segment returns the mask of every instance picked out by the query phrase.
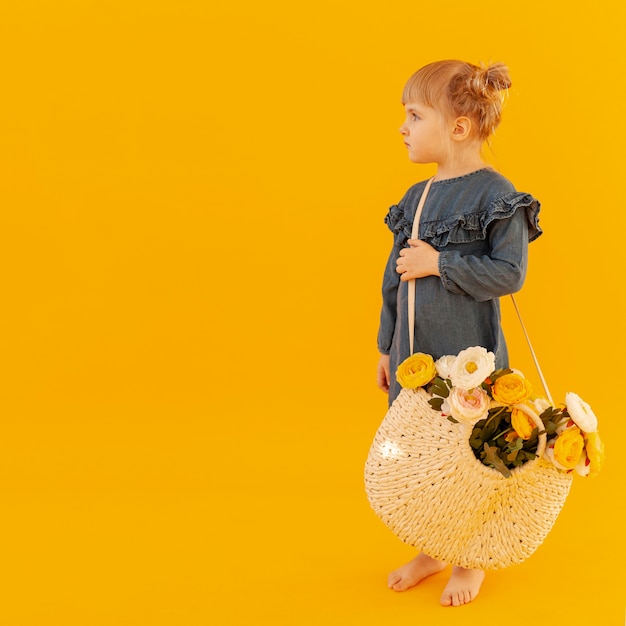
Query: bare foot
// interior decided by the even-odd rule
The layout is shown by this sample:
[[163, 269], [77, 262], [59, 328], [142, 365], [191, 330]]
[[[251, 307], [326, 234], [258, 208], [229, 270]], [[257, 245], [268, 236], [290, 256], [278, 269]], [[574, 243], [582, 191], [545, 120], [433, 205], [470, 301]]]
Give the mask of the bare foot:
[[444, 606], [459, 606], [469, 603], [477, 596], [486, 573], [482, 570], [470, 569], [454, 566], [452, 572], [450, 579], [441, 597], [441, 604]]
[[388, 579], [388, 587], [396, 591], [404, 591], [416, 585], [425, 578], [446, 568], [446, 563], [434, 559], [424, 553], [420, 553], [412, 560], [398, 569], [390, 573]]

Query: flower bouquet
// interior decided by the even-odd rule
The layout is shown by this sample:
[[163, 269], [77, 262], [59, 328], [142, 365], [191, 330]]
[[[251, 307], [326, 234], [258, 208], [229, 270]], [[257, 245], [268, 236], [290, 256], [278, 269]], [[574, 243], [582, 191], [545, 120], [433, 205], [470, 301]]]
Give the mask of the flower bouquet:
[[436, 361], [429, 355], [416, 353], [399, 365], [396, 375], [402, 389], [385, 416], [374, 437], [365, 466], [366, 495], [375, 513], [401, 540], [426, 552], [431, 557], [467, 568], [498, 569], [522, 562], [536, 550], [553, 526], [569, 492], [574, 474], [595, 475], [601, 468], [604, 452], [593, 410], [575, 394], [567, 393], [565, 405], [556, 407], [542, 398], [533, 398], [530, 382], [519, 372], [511, 369], [496, 370], [494, 355], [481, 347], [471, 347], [455, 356], [445, 356]]
[[[477, 458], [506, 477], [511, 476], [511, 470], [537, 458], [539, 451], [560, 470], [568, 472], [574, 470], [582, 476], [593, 476], [599, 472], [604, 458], [604, 448], [598, 432], [598, 421], [590, 406], [574, 393], [570, 392], [565, 395], [565, 406], [553, 407], [543, 398], [532, 399], [531, 383], [520, 373], [511, 369], [495, 369], [495, 356], [482, 347], [471, 347], [454, 356], [443, 356], [435, 362], [430, 355], [419, 353], [412, 355], [399, 366], [397, 373], [398, 381], [402, 387], [413, 389], [423, 387], [432, 397], [428, 403], [449, 420], [456, 423], [462, 422], [473, 425], [469, 443]], [[546, 445], [539, 448], [539, 435], [546, 434]]]

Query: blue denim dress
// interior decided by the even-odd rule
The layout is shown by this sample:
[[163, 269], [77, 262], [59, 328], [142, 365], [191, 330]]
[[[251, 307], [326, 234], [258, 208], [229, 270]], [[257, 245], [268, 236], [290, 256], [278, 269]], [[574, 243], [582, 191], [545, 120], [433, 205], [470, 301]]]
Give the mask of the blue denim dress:
[[[529, 194], [516, 191], [511, 182], [490, 167], [460, 177], [433, 182], [427, 197], [420, 221], [418, 237], [439, 251], [439, 269], [441, 276], [430, 276], [416, 280], [415, 330], [414, 351], [430, 354], [436, 359], [444, 355], [453, 355], [470, 346], [482, 346], [495, 354], [497, 367], [508, 367], [508, 353], [502, 330], [499, 298], [517, 291], [522, 287], [527, 269], [528, 243], [543, 234], [538, 224], [539, 202]], [[390, 405], [401, 390], [395, 376], [398, 365], [409, 356], [408, 282], [402, 282], [396, 270], [396, 259], [410, 237], [416, 208], [426, 183], [422, 181], [409, 189], [398, 205], [392, 206], [384, 220], [394, 235], [394, 244], [384, 272], [382, 295], [383, 300], [378, 337], [378, 348], [381, 353], [390, 355], [391, 384], [389, 394]]]

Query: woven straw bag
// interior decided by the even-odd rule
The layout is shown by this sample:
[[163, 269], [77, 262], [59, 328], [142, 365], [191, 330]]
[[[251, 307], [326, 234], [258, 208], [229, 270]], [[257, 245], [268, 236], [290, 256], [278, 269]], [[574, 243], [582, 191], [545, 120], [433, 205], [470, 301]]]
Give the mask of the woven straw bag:
[[[573, 475], [558, 470], [553, 464], [542, 458], [546, 443], [546, 434], [539, 435], [537, 458], [513, 469], [509, 478], [477, 459], [469, 443], [472, 426], [464, 423], [452, 423], [429, 405], [430, 394], [423, 390], [402, 389], [388, 411], [374, 438], [365, 466], [365, 486], [368, 499], [377, 516], [403, 541], [423, 551], [431, 557], [466, 568], [489, 570], [499, 569], [522, 562], [536, 550], [552, 528], [570, 490]], [[430, 183], [421, 197], [414, 224], [415, 239], [420, 215]], [[414, 314], [414, 285], [409, 284], [409, 320]], [[549, 392], [529, 341], [532, 354], [549, 399]], [[409, 324], [411, 349], [413, 353], [412, 324]]]

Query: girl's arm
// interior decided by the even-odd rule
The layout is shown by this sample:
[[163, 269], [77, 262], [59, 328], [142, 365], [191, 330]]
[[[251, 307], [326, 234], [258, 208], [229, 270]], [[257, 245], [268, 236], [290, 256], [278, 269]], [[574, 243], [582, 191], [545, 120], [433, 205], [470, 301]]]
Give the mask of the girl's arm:
[[528, 253], [528, 223], [524, 210], [517, 210], [511, 217], [494, 221], [489, 228], [488, 237], [491, 250], [489, 254], [481, 256], [463, 255], [457, 250], [442, 250], [438, 258], [439, 273], [444, 287], [451, 292], [468, 295], [479, 301], [484, 301], [513, 293], [520, 290], [526, 277]]
[[429, 244], [420, 240], [408, 240], [410, 247], [400, 250], [396, 263], [396, 270], [403, 282], [428, 276], [440, 276], [446, 289], [454, 293], [469, 295], [478, 301], [490, 299], [518, 291], [524, 282], [527, 259], [527, 234], [526, 220], [522, 211], [518, 211], [510, 218], [496, 221], [491, 227], [489, 235], [491, 254], [482, 256], [463, 255], [458, 251], [445, 251], [439, 252]]
[[389, 256], [384, 272], [382, 290], [382, 304], [379, 329], [378, 334], [378, 349], [381, 354], [388, 355], [390, 351], [396, 322], [396, 311], [397, 291], [400, 280], [399, 275], [395, 272], [396, 264], [396, 260], [399, 254], [399, 248], [394, 245]]
[[377, 373], [377, 384], [380, 389], [385, 393], [389, 393], [390, 381], [390, 358], [388, 354], [381, 354], [378, 364]]

